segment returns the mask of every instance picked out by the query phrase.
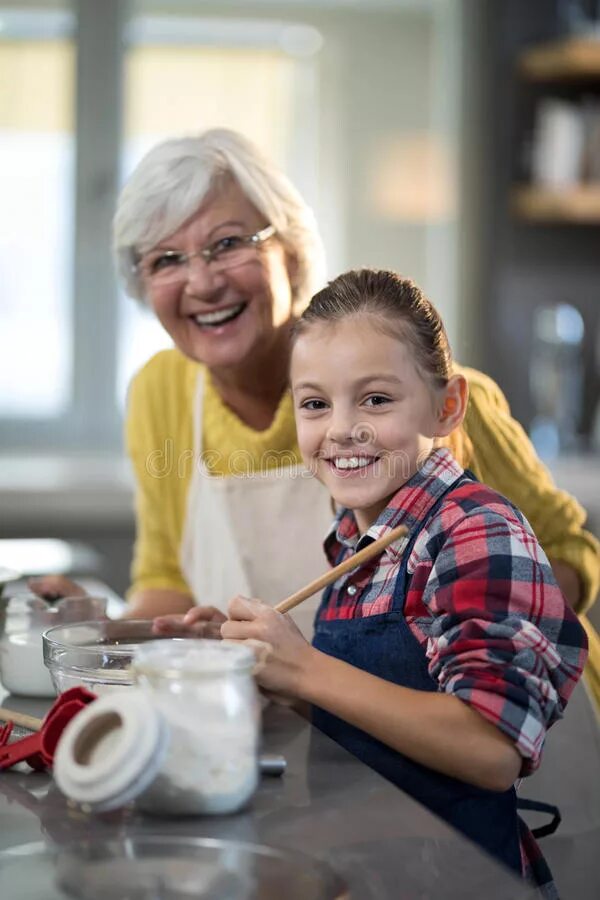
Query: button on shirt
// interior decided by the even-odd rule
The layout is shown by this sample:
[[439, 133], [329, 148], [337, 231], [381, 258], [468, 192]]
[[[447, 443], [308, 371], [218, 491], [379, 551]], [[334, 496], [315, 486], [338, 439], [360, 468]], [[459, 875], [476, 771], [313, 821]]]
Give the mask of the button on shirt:
[[[435, 515], [428, 521], [428, 513], [440, 494], [464, 472], [447, 449], [435, 450], [415, 476], [400, 489], [372, 527], [361, 537], [352, 511], [341, 510], [325, 542], [325, 551], [332, 566], [402, 523], [412, 531], [421, 529], [408, 562], [409, 582], [404, 611], [406, 621], [429, 659], [429, 672], [443, 691], [455, 694], [478, 710], [511, 738], [523, 758], [523, 775], [537, 768], [547, 728], [563, 714], [566, 703], [584, 667], [587, 646], [585, 633], [559, 591], [548, 560], [523, 516], [510, 502], [485, 485], [472, 482], [449, 492]], [[403, 538], [386, 548], [380, 556], [335, 582], [327, 607], [320, 610], [320, 617], [331, 620], [384, 614], [390, 610], [402, 553], [409, 539]]]

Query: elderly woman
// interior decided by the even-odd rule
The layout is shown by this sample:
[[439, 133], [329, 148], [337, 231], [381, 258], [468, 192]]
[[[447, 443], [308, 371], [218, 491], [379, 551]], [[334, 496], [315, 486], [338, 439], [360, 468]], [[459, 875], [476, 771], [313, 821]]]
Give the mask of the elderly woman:
[[[323, 252], [313, 216], [292, 184], [242, 136], [219, 128], [194, 137], [166, 141], [147, 153], [123, 189], [114, 222], [115, 252], [128, 294], [149, 304], [176, 346], [153, 357], [133, 380], [129, 396], [127, 443], [137, 479], [137, 533], [128, 614], [145, 617], [185, 613], [194, 603], [224, 609], [231, 596], [240, 593], [276, 602], [324, 569], [320, 539], [331, 522], [330, 499], [319, 483], [302, 471], [287, 380], [290, 327], [323, 279]], [[585, 513], [572, 497], [556, 489], [495, 383], [481, 373], [465, 368], [471, 397], [464, 425], [450, 440], [460, 462], [523, 509], [551, 560], [557, 578], [568, 600], [579, 613], [592, 603], [598, 588], [600, 552], [596, 540], [582, 529]], [[587, 623], [592, 661], [600, 663], [598, 640]], [[298, 611], [304, 631], [309, 629], [313, 610], [303, 606]], [[40, 589], [64, 591], [64, 583], [44, 578]], [[168, 628], [168, 618], [157, 625]]]

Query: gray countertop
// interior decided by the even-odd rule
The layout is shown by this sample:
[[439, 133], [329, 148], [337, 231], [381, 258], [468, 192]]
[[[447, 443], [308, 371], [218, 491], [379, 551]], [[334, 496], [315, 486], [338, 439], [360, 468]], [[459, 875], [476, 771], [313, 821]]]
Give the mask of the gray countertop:
[[[145, 817], [131, 810], [92, 816], [70, 808], [47, 774], [15, 769], [0, 772], [0, 850], [24, 843], [43, 841], [52, 848], [83, 840], [120, 839], [146, 833], [219, 838], [301, 851], [328, 864], [347, 881], [353, 900], [469, 898], [492, 900], [515, 900], [533, 896], [518, 880], [457, 833], [290, 710], [272, 705], [265, 711], [263, 750], [285, 754], [289, 766], [282, 778], [264, 778], [251, 804], [246, 810], [231, 816], [178, 819]], [[9, 696], [2, 701], [3, 706], [41, 716], [48, 703]], [[0, 878], [3, 900], [24, 896], [3, 877], [0, 854]]]

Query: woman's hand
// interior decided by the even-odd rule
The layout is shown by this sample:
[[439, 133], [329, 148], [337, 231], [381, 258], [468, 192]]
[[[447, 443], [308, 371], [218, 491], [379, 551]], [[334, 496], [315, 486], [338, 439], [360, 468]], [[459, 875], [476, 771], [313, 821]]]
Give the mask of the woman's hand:
[[157, 617], [153, 622], [153, 633], [163, 636], [174, 635], [181, 636], [186, 634], [192, 637], [221, 639], [220, 629], [222, 624], [227, 621], [225, 615], [219, 610], [213, 606], [194, 606], [184, 614], [174, 614]]
[[52, 601], [65, 597], [83, 597], [87, 595], [86, 590], [79, 584], [61, 575], [48, 575], [37, 578], [28, 579], [28, 586], [31, 591], [45, 600]]
[[314, 652], [311, 646], [305, 639], [290, 617], [278, 612], [261, 600], [253, 599], [238, 596], [230, 602], [228, 610], [229, 618], [221, 627], [221, 636], [225, 639], [258, 641], [268, 645], [268, 652], [262, 665], [256, 673], [256, 679], [259, 685], [269, 692], [292, 698], [300, 697], [300, 685], [305, 673], [309, 670]]

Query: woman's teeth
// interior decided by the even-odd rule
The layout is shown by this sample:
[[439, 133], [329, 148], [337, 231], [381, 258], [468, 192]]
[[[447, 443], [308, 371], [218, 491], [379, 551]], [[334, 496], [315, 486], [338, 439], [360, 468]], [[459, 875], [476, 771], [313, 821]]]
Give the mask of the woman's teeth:
[[196, 323], [203, 326], [214, 326], [222, 324], [236, 318], [242, 311], [247, 304], [241, 303], [235, 306], [225, 309], [217, 310], [200, 315], [194, 316]]
[[341, 458], [333, 458], [331, 461], [337, 469], [353, 469], [364, 468], [372, 462], [374, 458], [370, 457], [369, 458], [361, 457], [343, 457]]

